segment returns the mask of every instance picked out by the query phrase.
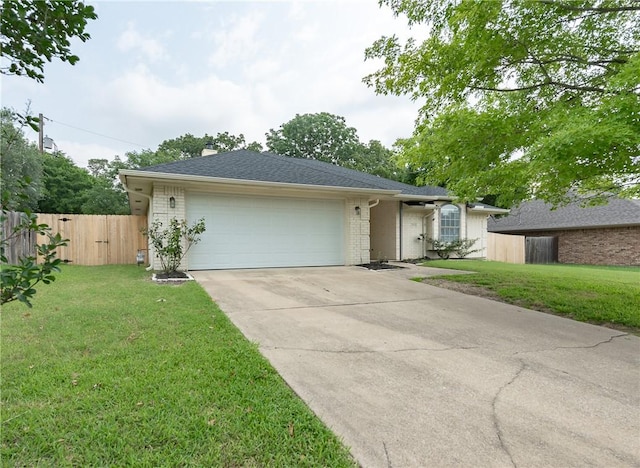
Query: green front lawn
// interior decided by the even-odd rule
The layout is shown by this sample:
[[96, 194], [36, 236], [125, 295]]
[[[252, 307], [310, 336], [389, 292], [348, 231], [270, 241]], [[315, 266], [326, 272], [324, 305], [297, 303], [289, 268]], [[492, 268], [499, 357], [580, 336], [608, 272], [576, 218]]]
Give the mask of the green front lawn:
[[83, 267], [67, 266], [52, 285], [39, 287], [32, 310], [12, 302], [1, 311], [2, 425], [0, 460], [4, 466], [349, 466], [355, 465], [346, 448], [300, 400], [259, 353], [256, 346], [248, 342], [195, 282], [174, 286], [152, 284], [148, 272], [134, 266]]
[[570, 265], [520, 265], [495, 262], [471, 260], [438, 260], [426, 262], [425, 266], [477, 272], [473, 274], [442, 276], [435, 277], [453, 282], [472, 284], [492, 291], [506, 302], [537, 310], [547, 311], [568, 316], [577, 320], [606, 325], [629, 327], [636, 332], [640, 331], [640, 267], [609, 267]]

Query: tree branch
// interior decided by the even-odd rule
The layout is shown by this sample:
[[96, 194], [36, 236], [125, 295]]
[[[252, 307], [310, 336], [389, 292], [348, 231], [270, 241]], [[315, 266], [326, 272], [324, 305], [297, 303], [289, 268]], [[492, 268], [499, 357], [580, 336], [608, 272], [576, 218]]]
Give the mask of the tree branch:
[[[579, 85], [575, 85], [553, 81], [547, 81], [549, 80], [532, 85], [515, 88], [501, 88], [477, 86], [470, 85], [470, 87], [475, 90], [501, 92], [516, 92], [537, 89], [547, 86], [554, 86], [566, 89], [588, 92], [606, 93], [607, 91], [603, 88], [593, 86]], [[608, 92], [611, 94], [620, 94], [616, 92]]]
[[640, 11], [640, 2], [633, 2], [638, 4], [636, 5], [627, 6], [609, 7], [587, 7], [577, 6], [566, 3], [559, 2], [555, 0], [539, 0], [541, 3], [560, 7], [570, 11], [587, 12], [592, 12], [596, 14], [616, 13], [620, 12], [633, 11]]

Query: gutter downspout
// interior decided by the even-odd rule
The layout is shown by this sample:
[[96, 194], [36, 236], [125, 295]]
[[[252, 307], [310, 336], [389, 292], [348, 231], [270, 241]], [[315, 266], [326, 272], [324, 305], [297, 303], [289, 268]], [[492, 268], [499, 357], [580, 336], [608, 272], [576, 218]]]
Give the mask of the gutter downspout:
[[422, 254], [423, 258], [426, 258], [426, 254], [427, 232], [427, 218], [433, 214], [431, 212], [430, 214], [424, 215], [422, 219], [422, 226], [423, 230], [422, 241]]
[[403, 241], [402, 243], [403, 235], [403, 203], [401, 200], [399, 203], [399, 257], [398, 261], [402, 261], [402, 257], [403, 251], [402, 253]]
[[368, 205], [369, 209], [370, 209], [376, 206], [380, 203], [380, 199], [376, 199], [373, 203]]

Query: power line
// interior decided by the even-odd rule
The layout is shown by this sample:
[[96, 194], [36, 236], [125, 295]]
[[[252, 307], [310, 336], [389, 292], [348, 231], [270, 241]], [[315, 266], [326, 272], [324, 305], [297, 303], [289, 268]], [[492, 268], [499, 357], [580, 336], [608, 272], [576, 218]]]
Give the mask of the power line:
[[141, 145], [141, 144], [128, 141], [113, 137], [93, 131], [82, 128], [69, 124], [54, 120], [45, 116], [44, 119], [54, 123], [71, 128], [88, 133], [99, 136], [105, 138], [133, 145], [146, 149], [150, 148], [149, 146]]

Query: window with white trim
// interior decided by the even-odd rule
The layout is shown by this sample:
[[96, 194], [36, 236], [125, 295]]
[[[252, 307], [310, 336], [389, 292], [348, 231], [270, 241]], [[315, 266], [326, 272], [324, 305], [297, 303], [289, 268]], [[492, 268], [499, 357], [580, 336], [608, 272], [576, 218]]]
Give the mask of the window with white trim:
[[450, 204], [448, 204], [441, 207], [440, 212], [440, 236], [439, 240], [442, 242], [451, 242], [459, 240], [460, 236], [460, 207]]

